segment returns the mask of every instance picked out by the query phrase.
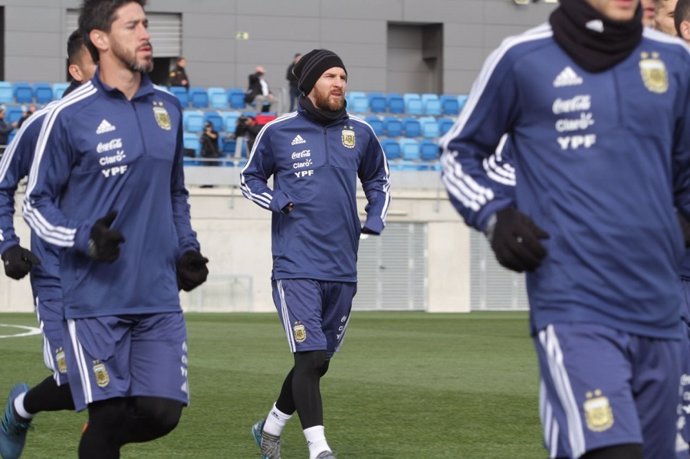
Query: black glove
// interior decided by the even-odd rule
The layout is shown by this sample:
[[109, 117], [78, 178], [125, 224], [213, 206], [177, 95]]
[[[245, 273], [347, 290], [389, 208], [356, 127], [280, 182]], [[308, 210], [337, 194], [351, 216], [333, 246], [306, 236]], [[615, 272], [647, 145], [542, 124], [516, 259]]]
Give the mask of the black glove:
[[88, 256], [97, 261], [112, 263], [119, 257], [120, 250], [119, 245], [126, 241], [121, 232], [110, 227], [117, 215], [117, 211], [112, 211], [104, 217], [96, 221], [93, 226], [90, 233], [90, 238], [88, 242]]
[[[547, 253], [540, 240], [549, 238], [549, 234], [535, 224], [530, 217], [510, 207], [499, 211], [495, 215], [496, 219], [492, 234], [488, 234], [491, 246], [499, 263], [506, 268], [517, 272], [532, 271], [537, 268]], [[491, 232], [491, 228], [487, 229]]]
[[6, 250], [1, 257], [4, 263], [4, 267], [6, 275], [11, 278], [17, 280], [21, 279], [29, 273], [33, 266], [40, 264], [40, 260], [29, 250], [24, 248], [19, 245], [15, 245]]
[[365, 226], [364, 225], [361, 229], [361, 233], [363, 234], [372, 235], [380, 235]]
[[690, 221], [678, 211], [677, 215], [684, 239], [685, 247], [690, 247]]
[[209, 261], [206, 257], [202, 256], [200, 252], [193, 250], [185, 252], [178, 260], [176, 265], [177, 273], [178, 288], [188, 292], [202, 284], [207, 280], [209, 271], [206, 265]]

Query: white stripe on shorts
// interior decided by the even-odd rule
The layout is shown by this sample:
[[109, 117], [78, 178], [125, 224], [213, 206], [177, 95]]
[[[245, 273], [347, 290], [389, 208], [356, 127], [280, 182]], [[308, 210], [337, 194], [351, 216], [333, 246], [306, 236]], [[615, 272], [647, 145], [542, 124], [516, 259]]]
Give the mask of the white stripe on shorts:
[[567, 419], [568, 437], [571, 449], [571, 455], [578, 458], [586, 452], [584, 436], [580, 414], [564, 364], [562, 351], [553, 325], [549, 325], [543, 330], [539, 331], [539, 340], [543, 348], [545, 353], [550, 374], [555, 386], [556, 393], [563, 408]]
[[68, 328], [77, 366], [81, 381], [85, 404], [88, 405], [93, 402], [93, 397], [89, 375], [89, 370], [88, 365], [84, 356], [83, 348], [78, 340], [76, 330], [76, 324], [74, 320], [67, 319]]
[[277, 286], [280, 299], [281, 317], [286, 334], [291, 353], [296, 353], [296, 345], [293, 336], [290, 321], [288, 309], [285, 298], [285, 294], [282, 283], [282, 279], [277, 281]]

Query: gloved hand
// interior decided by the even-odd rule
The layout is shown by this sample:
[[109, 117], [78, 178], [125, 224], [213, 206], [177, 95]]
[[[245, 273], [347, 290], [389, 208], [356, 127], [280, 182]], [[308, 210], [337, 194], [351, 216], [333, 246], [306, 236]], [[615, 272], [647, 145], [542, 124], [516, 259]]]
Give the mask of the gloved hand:
[[178, 288], [188, 292], [202, 284], [207, 280], [209, 271], [206, 265], [209, 260], [198, 251], [193, 250], [188, 250], [176, 261]]
[[11, 247], [3, 252], [2, 258], [6, 275], [11, 278], [17, 280], [21, 279], [29, 273], [33, 266], [40, 264], [40, 260], [29, 250], [18, 245], [16, 245]]
[[495, 214], [496, 220], [489, 240], [498, 262], [504, 267], [517, 272], [532, 271], [537, 268], [547, 253], [539, 239], [549, 239], [549, 234], [535, 224], [530, 217], [510, 207], [499, 211]]
[[685, 247], [690, 247], [690, 221], [678, 211], [677, 216], [682, 232], [684, 240]]
[[119, 257], [120, 250], [119, 245], [126, 241], [121, 232], [110, 227], [117, 215], [117, 211], [112, 211], [104, 217], [96, 221], [93, 226], [90, 233], [90, 238], [88, 242], [88, 256], [97, 261], [112, 263]]

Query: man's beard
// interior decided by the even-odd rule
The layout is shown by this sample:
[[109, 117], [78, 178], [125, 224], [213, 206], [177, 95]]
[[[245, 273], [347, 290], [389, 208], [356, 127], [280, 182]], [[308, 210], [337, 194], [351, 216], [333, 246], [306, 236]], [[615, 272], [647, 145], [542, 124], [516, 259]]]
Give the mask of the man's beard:
[[315, 107], [321, 110], [335, 112], [343, 109], [344, 105], [344, 98], [340, 99], [333, 100], [329, 99], [330, 92], [328, 92], [324, 95], [318, 91], [315, 91], [315, 104], [314, 102]]
[[134, 72], [142, 72], [147, 73], [152, 71], [154, 66], [153, 59], [142, 61], [144, 62], [138, 62], [136, 58], [136, 53], [130, 53], [123, 49], [118, 46], [120, 45], [113, 43], [112, 47], [113, 53], [116, 57], [128, 67], [128, 69]]

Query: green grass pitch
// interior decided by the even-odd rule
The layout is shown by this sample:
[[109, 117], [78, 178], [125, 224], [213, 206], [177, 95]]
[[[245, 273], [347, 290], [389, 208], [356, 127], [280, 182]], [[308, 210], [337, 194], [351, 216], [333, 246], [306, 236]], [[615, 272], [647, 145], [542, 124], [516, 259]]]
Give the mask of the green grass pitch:
[[[327, 437], [338, 458], [401, 458], [532, 459], [545, 457], [538, 416], [538, 381], [535, 357], [525, 313], [430, 314], [415, 312], [354, 312], [341, 353], [335, 357], [321, 385]], [[146, 444], [125, 445], [121, 458], [247, 459], [260, 457], [249, 432], [251, 424], [267, 413], [292, 362], [285, 337], [276, 314], [187, 314], [191, 405], [185, 409], [179, 426], [168, 437]], [[29, 459], [75, 458], [81, 428], [86, 418], [85, 413], [57, 412], [37, 415], [23, 457]], [[42, 362], [42, 349], [40, 336], [0, 338], [3, 369], [0, 373], [1, 404], [11, 385], [22, 380], [32, 385], [49, 375]], [[296, 415], [283, 433], [283, 459], [302, 458], [309, 456]], [[33, 314], [0, 314], [0, 324], [36, 326]], [[22, 332], [18, 329], [0, 325], [0, 336]]]

